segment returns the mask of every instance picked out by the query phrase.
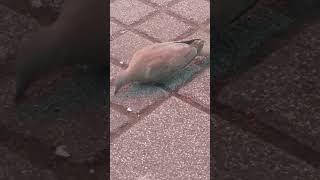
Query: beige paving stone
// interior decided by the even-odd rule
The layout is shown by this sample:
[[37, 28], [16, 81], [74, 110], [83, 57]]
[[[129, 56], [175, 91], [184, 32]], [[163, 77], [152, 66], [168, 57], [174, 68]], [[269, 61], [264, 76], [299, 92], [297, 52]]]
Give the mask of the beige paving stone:
[[188, 19], [198, 23], [201, 23], [205, 21], [210, 18], [210, 4], [208, 1], [202, 0], [184, 0], [174, 5], [170, 8], [170, 10]]
[[112, 133], [116, 131], [117, 129], [118, 128], [124, 125], [129, 121], [128, 117], [115, 110], [111, 108], [110, 113], [110, 132]]
[[124, 180], [125, 179], [138, 179], [179, 180], [189, 179], [196, 180], [204, 180], [209, 179], [210, 166], [209, 162], [210, 158], [210, 122], [209, 115], [174, 97], [172, 97], [150, 114], [117, 139], [111, 145], [111, 159], [110, 163], [111, 169], [110, 179]]
[[173, 39], [185, 32], [190, 28], [190, 26], [169, 15], [165, 13], [160, 13], [153, 17], [135, 28], [145, 33], [160, 40], [161, 41], [168, 41]]
[[179, 90], [179, 94], [181, 94], [190, 98], [199, 103], [203, 105], [207, 108], [210, 108], [210, 68], [207, 68], [200, 74], [196, 77], [190, 82], [182, 88]]
[[145, 4], [140, 1], [136, 0], [116, 0], [116, 1], [110, 4], [110, 16], [115, 18], [128, 25], [133, 23], [139, 20], [150, 13], [154, 11], [154, 8]]
[[134, 53], [138, 50], [148, 45], [150, 45], [154, 43], [134, 33], [130, 32], [127, 32], [125, 33], [114, 40], [110, 42], [110, 55], [115, 58], [121, 62], [121, 61], [127, 64], [128, 64]]

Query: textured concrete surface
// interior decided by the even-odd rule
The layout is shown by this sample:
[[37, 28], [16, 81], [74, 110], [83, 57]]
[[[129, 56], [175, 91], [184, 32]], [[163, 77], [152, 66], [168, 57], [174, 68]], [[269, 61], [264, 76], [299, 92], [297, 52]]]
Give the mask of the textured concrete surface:
[[112, 142], [111, 147], [111, 179], [140, 179], [144, 177], [148, 179], [161, 179], [165, 180], [174, 179], [200, 179], [198, 180], [210, 179], [209, 173], [210, 145], [210, 120], [209, 115], [172, 96], [154, 111], [132, 127], [124, 134]]
[[[110, 120], [111, 136], [111, 171], [110, 180], [129, 179], [209, 179], [209, 152], [210, 148], [209, 139], [210, 126], [209, 105], [210, 82], [209, 59], [205, 57], [198, 57], [187, 67], [182, 71], [177, 72], [173, 78], [158, 85], [143, 85], [136, 83], [129, 84], [120, 90], [118, 94], [114, 96], [114, 79], [120, 71], [126, 68], [135, 51], [143, 47], [154, 43], [175, 40], [186, 40], [194, 38], [200, 38], [206, 41], [205, 49], [210, 47], [210, 33], [207, 29], [209, 25], [209, 2], [203, 0], [199, 1], [185, 0], [181, 1], [173, 0], [156, 1], [150, 0], [134, 0], [128, 1], [116, 0], [111, 3], [111, 28], [114, 33], [110, 42], [111, 66], [110, 78], [111, 82], [110, 92], [111, 108]], [[190, 93], [194, 82], [198, 86]], [[178, 93], [179, 89], [183, 89], [181, 94]]]

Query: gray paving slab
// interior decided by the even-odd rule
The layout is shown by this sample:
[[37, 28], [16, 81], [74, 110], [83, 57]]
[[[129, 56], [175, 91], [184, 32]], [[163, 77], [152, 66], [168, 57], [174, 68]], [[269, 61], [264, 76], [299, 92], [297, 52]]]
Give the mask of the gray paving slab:
[[149, 0], [149, 2], [156, 3], [158, 5], [164, 6], [173, 1], [174, 0]]
[[210, 107], [210, 68], [207, 68], [196, 77], [190, 82], [179, 90], [179, 94], [181, 94], [194, 100], [209, 109]]
[[215, 117], [216, 126], [216, 132], [215, 134], [217, 137], [214, 143], [214, 150], [216, 158], [214, 159], [216, 167], [216, 171], [214, 173], [214, 177], [218, 179], [256, 180], [291, 180], [295, 179], [312, 180], [317, 180], [320, 176], [320, 170], [315, 168], [296, 158], [276, 147], [263, 141], [254, 135], [244, 131], [224, 120], [219, 117]]
[[110, 37], [114, 35], [114, 33], [118, 33], [116, 32], [120, 31], [125, 29], [121, 26], [111, 21], [110, 24]]
[[110, 55], [121, 62], [128, 64], [130, 61], [134, 53], [138, 50], [148, 45], [154, 44], [151, 41], [143, 37], [132, 32], [126, 32], [114, 40], [110, 42]]
[[40, 169], [36, 167], [31, 163], [29, 161], [22, 158], [18, 155], [14, 153], [10, 152], [10, 150], [5, 147], [1, 146], [0, 147], [0, 179], [3, 180], [54, 180], [58, 180], [58, 179], [54, 173], [50, 170], [46, 169]]
[[190, 20], [196, 23], [200, 23], [204, 22], [210, 18], [210, 4], [208, 1], [202, 0], [185, 0], [183, 1], [182, 1], [173, 5], [170, 9], [172, 11], [180, 15], [185, 18]]
[[306, 26], [305, 29], [289, 42], [289, 45], [273, 53], [265, 59], [263, 63], [254, 68], [239, 78], [239, 80], [227, 86], [219, 95], [218, 100], [244, 112], [251, 112], [255, 114], [257, 119], [296, 138], [303, 144], [308, 145], [320, 153], [320, 97], [320, 78], [319, 74], [320, 70], [320, 25], [319, 20], [312, 25]]
[[177, 180], [181, 179], [190, 179], [194, 180], [199, 179], [209, 179], [210, 139], [210, 119], [209, 115], [174, 97], [172, 97], [149, 115], [144, 118], [111, 143], [111, 161], [110, 159], [111, 173], [110, 178], [119, 180], [124, 179], [161, 179], [166, 180], [173, 179]]
[[111, 108], [110, 109], [110, 133], [111, 133], [115, 132], [118, 128], [125, 125], [129, 120], [129, 118], [121, 113]]
[[154, 8], [145, 4], [140, 1], [136, 0], [116, 0], [116, 1], [110, 4], [110, 16], [128, 25], [133, 23], [136, 22], [142, 18], [155, 10]]
[[145, 22], [141, 24], [136, 27], [135, 28], [149, 35], [158, 39], [163, 42], [172, 40], [176, 38], [187, 31], [191, 28], [191, 26], [174, 17], [167, 14], [163, 12], [161, 12], [156, 15]]

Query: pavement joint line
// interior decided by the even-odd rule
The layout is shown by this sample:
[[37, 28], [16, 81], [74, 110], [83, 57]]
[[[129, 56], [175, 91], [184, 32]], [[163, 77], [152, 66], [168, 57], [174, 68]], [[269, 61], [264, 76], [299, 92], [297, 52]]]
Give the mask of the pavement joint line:
[[123, 134], [125, 133], [132, 127], [136, 124], [138, 123], [150, 114], [156, 109], [160, 106], [172, 96], [170, 95], [167, 97], [162, 99], [155, 102], [144, 109], [142, 110], [141, 111], [136, 118], [132, 118], [124, 125], [118, 128], [112, 133], [110, 135], [110, 142], [112, 142], [118, 138]]
[[210, 109], [205, 107], [199, 103], [195, 101], [191, 98], [185, 96], [177, 93], [173, 93], [173, 96], [179, 99], [195, 108], [200, 110], [210, 115]]
[[220, 117], [239, 127], [244, 130], [253, 134], [264, 141], [269, 143], [281, 149], [291, 155], [298, 158], [298, 159], [302, 160], [317, 169], [320, 168], [320, 152], [315, 151], [312, 147], [302, 144], [292, 137], [256, 119], [254, 114], [250, 112], [243, 112], [236, 110], [229, 106], [223, 104], [218, 101], [214, 101], [215, 107], [214, 113]]
[[[173, 4], [165, 6], [159, 6], [157, 5], [155, 6], [149, 3], [144, 3], [147, 1], [140, 0], [139, 1], [151, 6], [156, 10], [152, 12], [136, 21], [131, 24], [128, 25], [115, 18], [116, 17], [111, 17], [110, 20], [119, 25], [132, 32], [142, 36], [153, 42], [160, 42], [162, 41], [158, 39], [136, 29], [137, 26], [149, 20], [162, 12], [166, 14], [179, 20], [180, 21], [185, 23], [191, 27], [191, 28], [186, 31], [181, 37], [176, 37], [175, 40], [179, 40], [179, 38], [183, 39], [184, 38], [189, 37], [185, 35], [191, 35], [197, 31], [198, 30], [203, 30], [205, 29], [204, 24], [208, 25], [208, 21], [210, 24], [210, 17], [203, 23], [198, 24], [175, 13], [168, 9], [176, 3], [178, 3], [182, 0], [173, 1], [170, 3], [174, 3]], [[118, 31], [112, 36], [112, 40], [114, 40], [123, 34]]]
[[120, 113], [128, 117], [133, 118], [137, 118], [139, 117], [138, 114], [134, 113], [128, 112], [124, 106], [117, 104], [113, 102], [110, 102], [110, 107]]

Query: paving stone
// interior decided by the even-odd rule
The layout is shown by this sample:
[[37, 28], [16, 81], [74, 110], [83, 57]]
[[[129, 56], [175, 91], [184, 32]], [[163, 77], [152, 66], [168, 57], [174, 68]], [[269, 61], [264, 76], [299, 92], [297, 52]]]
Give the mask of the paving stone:
[[320, 170], [314, 168], [308, 164], [288, 154], [282, 150], [274, 146], [263, 141], [254, 135], [244, 131], [224, 120], [219, 117], [215, 117], [216, 127], [216, 131], [215, 135], [218, 137], [214, 143], [215, 161], [216, 168], [215, 175], [215, 179], [228, 179], [251, 180], [276, 180], [285, 179], [290, 180], [294, 179], [315, 180], [320, 177]]
[[143, 3], [137, 0], [118, 0], [110, 4], [110, 16], [115, 18], [128, 25], [133, 23], [139, 20], [150, 13], [154, 11], [154, 8]]
[[119, 67], [112, 64], [110, 66], [110, 83], [113, 84], [115, 79], [117, 76], [117, 75], [121, 70], [122, 72], [122, 68]]
[[124, 30], [124, 28], [117, 24], [111, 21], [110, 24], [110, 36], [111, 36], [115, 35], [113, 34], [121, 30]]
[[125, 133], [111, 143], [110, 179], [157, 179], [161, 180], [180, 179], [210, 179], [210, 119], [209, 115], [174, 97], [172, 97], [153, 112], [131, 128]]
[[128, 117], [115, 110], [111, 108], [110, 107], [111, 112], [110, 110], [110, 132], [112, 133], [118, 129], [116, 128], [118, 128], [124, 125], [129, 121]]
[[137, 83], [133, 83], [125, 87], [123, 87], [115, 96], [114, 93], [115, 87], [112, 85], [110, 88], [110, 98], [111, 102], [124, 106], [127, 110], [127, 108], [131, 108], [133, 113], [140, 113], [141, 111], [157, 101], [167, 98], [169, 96], [168, 92], [167, 92], [160, 88], [152, 85], [142, 85]]
[[168, 4], [168, 3], [174, 1], [172, 0], [149, 0], [149, 1], [157, 4], [162, 6]]
[[127, 64], [131, 59], [134, 53], [138, 50], [148, 45], [150, 45], [154, 43], [138, 35], [131, 32], [126, 32], [126, 33], [120, 36], [114, 40], [110, 42], [110, 51], [111, 57], [115, 57], [114, 58]]
[[320, 103], [320, 78], [319, 74], [320, 70], [320, 24], [318, 19], [317, 23], [305, 28], [299, 35], [290, 41], [289, 45], [275, 52], [264, 60], [264, 62], [243, 75], [238, 81], [227, 86], [221, 93], [218, 100], [244, 112], [249, 111], [256, 114], [256, 118], [271, 126], [280, 130], [298, 139], [300, 142], [309, 146], [320, 152]]
[[208, 1], [202, 0], [184, 0], [174, 5], [170, 8], [170, 10], [184, 17], [197, 23], [201, 23], [205, 21], [210, 18], [210, 4]]
[[179, 90], [179, 94], [181, 94], [190, 98], [203, 105], [208, 108], [210, 108], [210, 68], [207, 68], [200, 74], [196, 77], [190, 82]]
[[187, 31], [190, 27], [190, 26], [167, 14], [163, 13], [159, 13], [154, 17], [151, 18], [147, 21], [143, 23], [136, 27], [139, 30], [146, 33], [147, 34], [158, 39], [163, 42], [164, 41], [168, 41], [173, 39]]
[[17, 179], [22, 180], [44, 180], [42, 179], [51, 180], [56, 180], [58, 179], [55, 174], [51, 171], [46, 169], [40, 169], [36, 167], [30, 162], [22, 158], [18, 155], [12, 152], [8, 149], [6, 147], [0, 146], [0, 179], [7, 180], [13, 180]]

